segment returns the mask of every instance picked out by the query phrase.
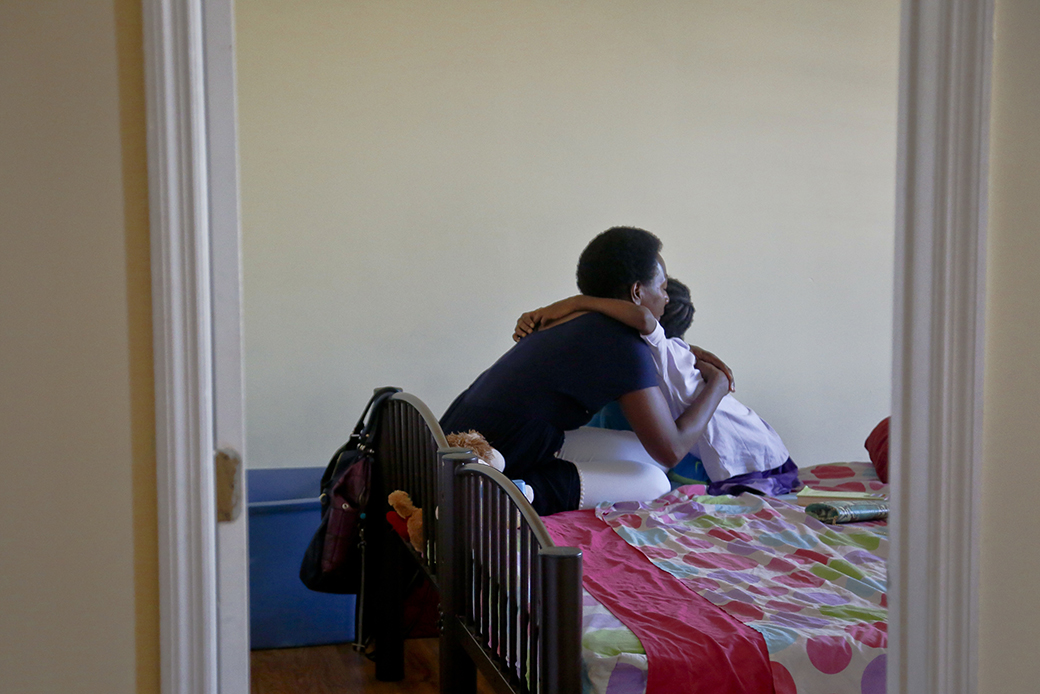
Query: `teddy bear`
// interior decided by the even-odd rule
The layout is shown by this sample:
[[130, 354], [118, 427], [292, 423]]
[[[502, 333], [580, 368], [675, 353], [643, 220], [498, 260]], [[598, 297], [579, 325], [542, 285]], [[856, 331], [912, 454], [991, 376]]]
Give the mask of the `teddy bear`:
[[[479, 462], [486, 464], [500, 472], [504, 472], [505, 462], [504, 458], [500, 452], [489, 444], [485, 438], [477, 431], [471, 430], [467, 432], [447, 434], [446, 439], [450, 446], [470, 449], [477, 457]], [[529, 502], [533, 503], [534, 497], [534, 490], [522, 480], [513, 480]]]
[[485, 438], [478, 432], [471, 430], [467, 432], [447, 434], [446, 438], [449, 445], [453, 447], [466, 448], [472, 450], [479, 460], [500, 472], [504, 472], [505, 461], [500, 452], [489, 444]]
[[[423, 524], [422, 509], [415, 507], [408, 493], [398, 489], [388, 496], [388, 502], [395, 511], [387, 513], [387, 520], [403, 539], [408, 539], [417, 552], [423, 553]], [[504, 458], [499, 451], [490, 445], [480, 433], [472, 430], [467, 432], [449, 434], [446, 438], [450, 446], [471, 449], [479, 461], [492, 467], [500, 472], [504, 471], [505, 463]], [[531, 487], [520, 487], [529, 501], [533, 499]], [[524, 484], [520, 481], [516, 481], [518, 486]]]
[[404, 521], [404, 527], [398, 522], [394, 522], [392, 514], [388, 514], [388, 520], [395, 529], [404, 539], [405, 535], [416, 551], [422, 553], [423, 549], [423, 528], [422, 509], [415, 507], [408, 493], [397, 489], [388, 496], [388, 502], [396, 512], [399, 518]]

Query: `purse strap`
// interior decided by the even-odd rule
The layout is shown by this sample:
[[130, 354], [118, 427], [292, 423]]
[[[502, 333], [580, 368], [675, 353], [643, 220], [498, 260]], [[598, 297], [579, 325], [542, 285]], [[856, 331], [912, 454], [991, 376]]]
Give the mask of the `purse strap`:
[[385, 401], [395, 394], [401, 392], [401, 388], [388, 386], [375, 389], [373, 395], [366, 405], [347, 442], [342, 445], [333, 455], [321, 479], [320, 493], [323, 494], [331, 483], [339, 461], [344, 452], [354, 449], [370, 441], [378, 412]]
[[[373, 419], [380, 405], [387, 399], [394, 394], [401, 392], [401, 388], [388, 386], [375, 389], [373, 395], [366, 405], [352, 433], [352, 437], [356, 436], [360, 437], [364, 433], [368, 433], [366, 430], [366, 418], [370, 410], [374, 407], [376, 408], [373, 412]], [[371, 422], [368, 422], [368, 429], [371, 430]]]
[[[396, 393], [401, 392], [402, 388], [392, 387], [383, 387], [376, 389], [372, 397], [366, 406], [351, 436], [358, 436], [364, 443], [368, 443], [379, 411], [384, 402]], [[371, 409], [371, 415], [366, 424], [366, 417]]]

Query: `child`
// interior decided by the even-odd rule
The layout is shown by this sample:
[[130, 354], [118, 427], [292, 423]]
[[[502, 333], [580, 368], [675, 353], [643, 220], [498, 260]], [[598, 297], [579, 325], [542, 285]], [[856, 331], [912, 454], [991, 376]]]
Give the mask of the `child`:
[[[518, 340], [536, 329], [543, 328], [579, 312], [595, 311], [605, 314], [640, 331], [651, 350], [658, 373], [658, 381], [673, 416], [677, 417], [685, 411], [704, 384], [697, 362], [698, 357], [722, 369], [732, 382], [732, 374], [712, 354], [691, 347], [682, 338], [692, 321], [694, 311], [688, 287], [670, 277], [667, 286], [668, 300], [659, 323], [646, 308], [621, 299], [606, 299], [578, 295], [523, 315], [518, 321], [514, 339]], [[797, 469], [780, 437], [763, 419], [730, 395], [726, 395], [711, 418], [704, 434], [690, 452], [701, 461], [710, 483], [709, 494], [752, 492], [773, 495], [783, 494], [799, 488]], [[581, 448], [597, 437], [596, 432], [583, 429], [568, 433], [569, 443], [582, 438]], [[631, 455], [631, 445], [627, 453], [616, 453], [618, 457]]]

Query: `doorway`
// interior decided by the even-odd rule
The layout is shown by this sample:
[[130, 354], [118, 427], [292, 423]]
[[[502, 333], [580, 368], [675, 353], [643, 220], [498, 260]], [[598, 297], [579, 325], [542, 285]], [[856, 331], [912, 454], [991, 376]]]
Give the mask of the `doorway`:
[[[920, 300], [932, 297], [934, 284], [928, 281], [937, 268], [921, 260], [922, 254], [910, 255], [909, 249], [924, 247], [939, 248], [962, 247], [966, 244], [948, 244], [943, 234], [960, 234], [967, 237], [970, 248], [972, 238], [977, 247], [980, 230], [979, 217], [975, 215], [974, 222], [967, 228], [950, 229], [948, 224], [927, 225], [928, 220], [908, 214], [907, 200], [918, 201], [919, 197], [928, 195], [954, 197], [959, 193], [968, 196], [974, 195], [977, 206], [979, 191], [979, 160], [972, 161], [953, 160], [953, 165], [962, 165], [969, 174], [967, 184], [962, 180], [949, 191], [924, 190], [915, 177], [930, 175], [934, 177], [934, 173], [923, 171], [921, 167], [908, 167], [904, 161], [901, 165], [900, 196], [900, 232], [903, 236], [897, 245], [896, 277], [896, 331], [894, 360], [896, 364], [897, 392], [893, 407], [896, 418], [914, 426], [914, 410], [925, 412], [925, 421], [917, 423], [919, 430], [934, 436], [936, 429], [929, 426], [931, 422], [927, 414], [946, 398], [967, 406], [960, 409], [962, 417], [974, 427], [973, 395], [969, 388], [968, 402], [964, 404], [964, 393], [953, 394], [943, 388], [953, 388], [954, 383], [929, 390], [931, 402], [906, 402], [900, 398], [901, 389], [908, 387], [912, 376], [926, 379], [930, 385], [935, 379], [936, 365], [928, 363], [929, 356], [921, 357], [920, 351], [912, 348], [923, 343], [946, 340], [970, 345], [974, 344], [974, 332], [967, 338], [965, 331], [971, 332], [978, 327], [978, 316], [970, 320], [952, 335], [937, 335], [928, 320], [924, 322], [927, 327], [922, 335], [915, 333], [915, 327], [921, 323], [918, 312]], [[930, 135], [934, 138], [946, 138], [956, 143], [971, 142], [970, 129], [984, 127], [984, 122], [968, 123], [966, 132], [941, 132], [918, 121], [927, 121], [931, 114], [920, 108], [921, 100], [915, 100], [918, 96], [929, 97], [928, 88], [920, 86], [911, 89], [911, 85], [923, 85], [920, 81], [910, 79], [915, 70], [937, 69], [946, 71], [944, 75], [953, 74], [951, 43], [953, 39], [950, 32], [958, 30], [975, 37], [976, 44], [967, 43], [975, 50], [966, 52], [967, 57], [961, 59], [974, 66], [985, 65], [987, 49], [985, 41], [978, 42], [978, 37], [985, 37], [989, 19], [987, 3], [962, 3], [959, 9], [972, 8], [979, 14], [967, 14], [976, 21], [965, 28], [964, 24], [942, 23], [950, 18], [927, 4], [908, 3], [904, 10], [904, 50], [902, 120], [905, 139], [907, 132]], [[970, 297], [978, 297], [978, 259], [969, 257], [954, 268], [952, 281], [966, 280]], [[955, 293], [951, 301], [924, 301], [926, 315], [948, 315], [964, 309], [964, 304], [958, 305]], [[927, 476], [928, 466], [937, 465], [930, 443], [926, 443], [923, 458], [915, 458], [908, 466], [908, 472]], [[974, 91], [968, 90], [980, 104], [988, 99], [984, 68], [981, 73], [969, 71], [968, 76]], [[935, 155], [912, 139], [902, 143], [902, 153], [910, 163]], [[938, 64], [917, 65], [912, 58], [933, 49], [942, 58]], [[206, 284], [205, 276], [195, 268], [180, 271], [194, 283]], [[192, 334], [184, 336], [190, 345], [185, 349], [206, 352], [205, 340], [199, 337], [196, 343], [192, 343]], [[171, 517], [175, 518], [194, 513], [191, 509], [173, 503]], [[205, 514], [196, 523], [199, 543], [205, 544]], [[907, 541], [919, 530], [898, 526], [898, 519], [894, 524], [898, 532], [906, 533]], [[159, 229], [159, 241], [168, 241], [179, 234]], [[170, 465], [177, 470], [181, 459], [160, 459], [160, 466]], [[169, 287], [159, 287], [160, 293], [178, 299], [179, 293]], [[908, 426], [904, 436], [909, 445], [913, 445], [914, 433]], [[897, 677], [896, 682], [914, 681], [903, 673], [893, 674], [889, 677]], [[957, 113], [962, 109], [962, 103], [951, 103], [946, 106]], [[925, 29], [938, 26], [944, 30], [934, 35], [928, 34]], [[179, 111], [175, 108], [173, 113], [193, 113], [191, 104]], [[924, 567], [925, 574], [937, 575], [935, 566]], [[208, 623], [204, 613], [198, 623], [203, 630]], [[198, 656], [206, 664], [207, 650], [203, 648]], [[907, 57], [907, 46], [915, 46], [914, 56]], [[913, 478], [906, 478], [906, 489], [912, 491]], [[921, 535], [925, 544], [929, 542], [929, 531], [925, 530]], [[194, 26], [191, 22], [175, 16], [172, 21], [185, 21], [185, 26]], [[186, 551], [192, 552], [196, 543], [188, 542]], [[909, 650], [916, 647], [907, 641], [902, 647]], [[208, 56], [208, 61], [218, 60], [212, 51]], [[902, 435], [897, 421], [895, 437]], [[416, 336], [424, 339], [429, 336], [419, 331]], [[913, 207], [913, 211], [929, 208], [918, 205]], [[892, 568], [905, 569], [897, 561]], [[184, 227], [170, 224], [169, 229], [180, 229]], [[200, 598], [205, 613], [205, 595]], [[214, 235], [219, 237], [219, 230], [214, 226]], [[906, 563], [905, 570], [909, 573], [912, 568]], [[474, 237], [473, 242], [480, 244], [481, 239]], [[943, 431], [940, 426], [937, 433], [942, 437]], [[933, 640], [943, 638], [933, 633]], [[204, 489], [206, 482], [203, 476], [201, 483]], [[177, 588], [177, 581], [173, 580], [173, 589]], [[645, 226], [653, 228], [653, 224], [646, 222]], [[967, 219], [973, 217], [968, 209]], [[205, 444], [198, 448], [205, 452]], [[937, 367], [940, 374], [944, 367]], [[894, 609], [898, 610], [898, 604], [893, 604]], [[976, 147], [980, 140], [975, 137]], [[185, 69], [185, 74], [190, 74], [190, 70]], [[903, 450], [904, 455], [911, 451]], [[953, 13], [957, 8], [948, 10]], [[899, 501], [897, 492], [897, 510]], [[933, 503], [942, 503], [941, 499]], [[905, 582], [900, 574], [900, 581]]]

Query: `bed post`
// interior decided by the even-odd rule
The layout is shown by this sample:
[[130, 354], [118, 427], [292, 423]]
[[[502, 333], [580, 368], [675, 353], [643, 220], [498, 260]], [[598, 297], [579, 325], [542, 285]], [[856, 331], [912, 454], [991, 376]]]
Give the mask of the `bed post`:
[[383, 472], [377, 464], [372, 466], [371, 496], [365, 530], [366, 536], [367, 567], [370, 571], [366, 576], [368, 597], [365, 613], [372, 617], [372, 632], [375, 643], [375, 672], [377, 681], [401, 681], [404, 677], [404, 577], [403, 546], [380, 510], [386, 505], [387, 494]]
[[461, 494], [456, 494], [456, 470], [464, 464], [477, 462], [475, 455], [466, 449], [449, 448], [438, 450], [437, 491], [437, 521], [438, 582], [440, 591], [441, 631], [439, 646], [440, 692], [444, 694], [476, 694], [476, 669], [474, 663], [463, 648], [457, 612], [464, 603], [466, 586], [462, 579], [466, 558], [457, 549], [455, 538], [458, 525], [464, 518]]
[[581, 691], [581, 654], [580, 629], [582, 614], [581, 588], [582, 582], [582, 555], [580, 549], [572, 547], [550, 547], [538, 551], [542, 567], [543, 621], [543, 673], [546, 691], [550, 694], [567, 694]]

